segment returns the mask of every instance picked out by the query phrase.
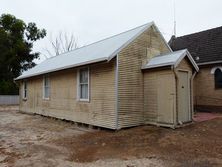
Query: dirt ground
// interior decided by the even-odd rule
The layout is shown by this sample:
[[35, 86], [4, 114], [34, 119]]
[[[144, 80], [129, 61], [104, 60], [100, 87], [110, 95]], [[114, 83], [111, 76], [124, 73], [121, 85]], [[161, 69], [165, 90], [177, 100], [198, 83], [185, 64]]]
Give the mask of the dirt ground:
[[79, 127], [72, 123], [40, 116], [24, 114], [17, 111], [14, 108], [9, 110], [6, 109], [0, 110], [0, 167], [49, 167], [53, 166], [66, 167], [80, 166], [85, 167], [101, 166], [120, 167], [161, 167], [165, 166], [172, 167], [203, 167], [222, 166], [222, 118], [218, 118], [208, 121], [197, 123], [175, 130], [165, 128], [150, 126], [144, 126], [126, 129], [118, 131], [102, 130], [98, 131], [84, 127]]

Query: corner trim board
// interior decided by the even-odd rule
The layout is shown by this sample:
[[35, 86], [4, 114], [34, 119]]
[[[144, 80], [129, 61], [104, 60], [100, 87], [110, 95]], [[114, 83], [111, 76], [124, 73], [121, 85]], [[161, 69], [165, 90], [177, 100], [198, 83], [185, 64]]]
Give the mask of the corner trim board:
[[116, 99], [116, 129], [118, 130], [119, 129], [118, 124], [118, 112], [119, 108], [118, 99], [118, 83], [119, 77], [118, 72], [119, 74], [119, 68], [118, 59], [119, 55], [117, 53], [116, 58], [116, 63], [115, 78], [115, 85]]

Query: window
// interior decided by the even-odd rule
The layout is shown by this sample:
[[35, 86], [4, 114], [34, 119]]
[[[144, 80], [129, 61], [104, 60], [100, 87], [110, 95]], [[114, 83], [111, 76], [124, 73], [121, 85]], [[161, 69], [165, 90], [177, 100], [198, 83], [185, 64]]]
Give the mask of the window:
[[214, 75], [215, 81], [215, 88], [217, 89], [222, 88], [222, 73], [221, 69], [217, 68], [215, 71]]
[[23, 99], [27, 99], [27, 81], [24, 81], [23, 84]]
[[78, 92], [77, 90], [78, 94], [78, 99], [81, 101], [89, 101], [89, 69], [87, 68], [81, 68], [83, 69], [79, 69], [78, 74]]
[[49, 76], [47, 75], [48, 76], [44, 76], [43, 79], [43, 98], [45, 99], [49, 99], [50, 95], [50, 85]]

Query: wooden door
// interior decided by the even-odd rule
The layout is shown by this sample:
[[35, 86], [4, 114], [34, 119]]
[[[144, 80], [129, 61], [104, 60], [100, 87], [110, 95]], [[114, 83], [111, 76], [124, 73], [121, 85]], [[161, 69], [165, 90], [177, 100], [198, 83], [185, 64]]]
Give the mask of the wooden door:
[[188, 71], [178, 71], [178, 122], [181, 123], [187, 122], [191, 121], [190, 106], [190, 90], [189, 75]]

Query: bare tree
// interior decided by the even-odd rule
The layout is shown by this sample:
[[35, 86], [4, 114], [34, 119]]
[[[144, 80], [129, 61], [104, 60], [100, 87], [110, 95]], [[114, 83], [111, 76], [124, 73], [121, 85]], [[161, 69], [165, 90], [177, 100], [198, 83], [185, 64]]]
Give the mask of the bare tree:
[[[60, 31], [58, 35], [57, 35], [54, 39], [51, 34], [50, 39], [50, 41], [49, 39], [50, 45], [52, 47], [44, 49], [46, 52], [46, 54], [43, 54], [46, 58], [56, 56], [63, 53], [73, 50], [77, 48], [78, 48], [78, 43], [77, 38], [73, 35], [75, 34], [69, 34], [66, 32], [64, 32]], [[45, 55], [47, 54], [48, 56]]]

